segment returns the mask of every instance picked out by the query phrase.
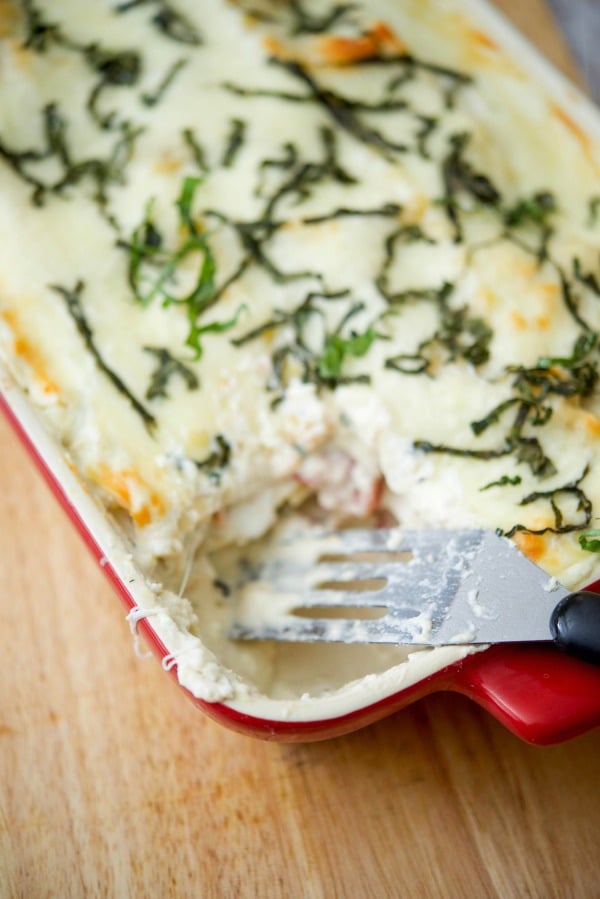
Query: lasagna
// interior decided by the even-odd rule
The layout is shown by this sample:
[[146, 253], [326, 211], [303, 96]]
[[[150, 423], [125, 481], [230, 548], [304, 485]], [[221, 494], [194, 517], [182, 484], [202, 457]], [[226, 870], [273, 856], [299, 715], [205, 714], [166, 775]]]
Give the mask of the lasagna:
[[375, 685], [389, 692], [466, 654], [467, 647], [411, 652], [399, 647], [241, 645], [226, 636], [236, 606], [232, 570], [244, 549], [297, 522], [322, 526], [483, 527], [503, 532], [552, 576], [573, 587], [589, 582], [597, 568], [595, 520], [600, 513], [600, 400], [598, 395], [600, 306], [600, 157], [594, 139], [476, 21], [469, 4], [455, 0], [381, 0], [326, 4], [302, 0], [101, 0], [1, 0], [0, 7], [0, 354], [7, 371], [28, 397], [81, 483], [103, 510], [148, 588], [141, 614], [165, 615], [173, 624], [173, 657], [184, 685], [208, 701], [272, 703], [271, 715]]

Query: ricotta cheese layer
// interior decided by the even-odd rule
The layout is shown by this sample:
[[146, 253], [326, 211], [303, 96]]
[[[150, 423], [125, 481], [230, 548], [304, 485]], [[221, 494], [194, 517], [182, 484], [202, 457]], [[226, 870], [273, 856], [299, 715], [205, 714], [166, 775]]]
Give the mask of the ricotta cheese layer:
[[[600, 510], [600, 401], [598, 392], [600, 309], [600, 155], [592, 137], [473, 20], [459, 0], [378, 0], [339, 4], [292, 0], [101, 0], [0, 0], [0, 355], [87, 487], [106, 511], [164, 611], [185, 635], [189, 652], [177, 659], [180, 679], [204, 699], [275, 703], [268, 714], [296, 714], [301, 697], [365, 696], [365, 677], [387, 693], [407, 683], [405, 648], [241, 645], [226, 638], [236, 599], [227, 578], [233, 552], [296, 520], [329, 525], [478, 526], [500, 530], [549, 573], [571, 587], [591, 581], [597, 568], [595, 526]], [[409, 654], [416, 678], [443, 666], [468, 650], [455, 648]]]

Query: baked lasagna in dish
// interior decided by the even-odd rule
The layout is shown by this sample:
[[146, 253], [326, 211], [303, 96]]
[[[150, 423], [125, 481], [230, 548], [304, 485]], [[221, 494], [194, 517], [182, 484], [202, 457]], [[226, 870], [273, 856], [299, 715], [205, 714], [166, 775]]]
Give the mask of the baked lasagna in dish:
[[196, 696], [273, 718], [327, 717], [401, 689], [473, 651], [462, 646], [416, 651], [400, 647], [252, 644], [229, 640], [240, 560], [252, 545], [290, 529], [328, 526], [481, 527], [502, 531], [547, 572], [572, 588], [590, 581], [598, 570], [596, 519], [600, 514], [600, 156], [593, 136], [490, 35], [477, 16], [477, 4], [448, 0], [374, 0], [343, 3], [249, 0], [3, 0], [0, 4], [0, 355], [7, 377], [25, 393], [86, 492], [111, 523], [116, 553], [138, 572], [136, 617], [151, 616], [184, 685]]

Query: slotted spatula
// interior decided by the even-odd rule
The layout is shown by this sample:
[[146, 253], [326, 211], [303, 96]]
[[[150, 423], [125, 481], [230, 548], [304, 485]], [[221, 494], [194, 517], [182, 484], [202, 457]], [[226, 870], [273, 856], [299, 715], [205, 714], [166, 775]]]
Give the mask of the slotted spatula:
[[600, 662], [600, 596], [587, 592], [572, 593], [525, 557], [512, 541], [485, 530], [430, 530], [370, 529], [332, 532], [287, 539], [270, 548], [258, 565], [255, 559], [245, 566], [246, 575], [230, 636], [235, 639], [260, 639], [309, 642], [378, 643], [423, 646], [550, 641], [588, 661]]

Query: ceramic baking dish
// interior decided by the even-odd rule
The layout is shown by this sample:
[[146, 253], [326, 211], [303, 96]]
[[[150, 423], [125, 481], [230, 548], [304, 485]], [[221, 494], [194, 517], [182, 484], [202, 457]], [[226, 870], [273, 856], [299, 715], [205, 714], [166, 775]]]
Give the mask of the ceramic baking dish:
[[[376, 702], [364, 704], [347, 713], [317, 720], [271, 720], [245, 713], [227, 704], [205, 702], [186, 691], [196, 706], [223, 725], [246, 734], [270, 740], [299, 741], [326, 739], [356, 730], [398, 710], [432, 693], [449, 690], [461, 693], [478, 703], [518, 736], [531, 743], [546, 744], [566, 740], [600, 725], [600, 668], [566, 656], [552, 646], [517, 645], [491, 648], [466, 658]], [[141, 577], [115, 537], [110, 525], [45, 431], [25, 398], [0, 366], [0, 407], [66, 512], [107, 576], [129, 612], [136, 609], [145, 588]], [[172, 634], [143, 617], [137, 624], [166, 670], [176, 678], [178, 669], [166, 647]], [[600, 581], [590, 587], [600, 593]]]
[[[287, 741], [305, 741], [331, 738], [358, 729], [394, 712], [432, 693], [449, 690], [462, 693], [483, 707], [519, 737], [531, 743], [548, 744], [566, 740], [600, 725], [600, 669], [564, 655], [552, 646], [517, 645], [492, 648], [468, 657], [374, 703], [364, 704], [347, 713], [329, 718], [297, 721], [271, 720], [245, 713], [226, 704], [205, 702], [186, 691], [196, 706], [221, 724], [243, 733], [270, 740]], [[115, 538], [110, 525], [42, 427], [28, 403], [6, 373], [0, 368], [0, 407], [57, 498], [114, 587], [129, 612], [136, 609], [144, 587], [141, 577]], [[177, 677], [177, 670], [165, 645], [171, 635], [162, 631], [146, 617], [137, 624], [155, 653], [172, 676]], [[600, 581], [590, 587], [600, 593]]]
[[[431, 693], [447, 690], [462, 693], [480, 705], [521, 738], [538, 745], [562, 741], [600, 725], [600, 669], [568, 657], [552, 647], [520, 645], [492, 648], [469, 656], [423, 677], [401, 690], [396, 686], [374, 700], [358, 693], [354, 703], [316, 720], [261, 717], [250, 713], [251, 705], [209, 702], [188, 694], [197, 707], [222, 724], [240, 732], [272, 740], [303, 741], [323, 739], [349, 732], [394, 712]], [[0, 367], [0, 406], [78, 530], [104, 570], [130, 613], [130, 620], [140, 629], [168, 672], [177, 678], [177, 626], [165, 616], [136, 615], [136, 610], [147, 608], [148, 587], [108, 521], [44, 428], [31, 405], [6, 371]], [[577, 125], [600, 141], [600, 116], [595, 107], [549, 65], [502, 17], [480, 0], [462, 0], [465, 7], [482, 28], [524, 66], [569, 113]], [[591, 587], [600, 593], [600, 581]]]

